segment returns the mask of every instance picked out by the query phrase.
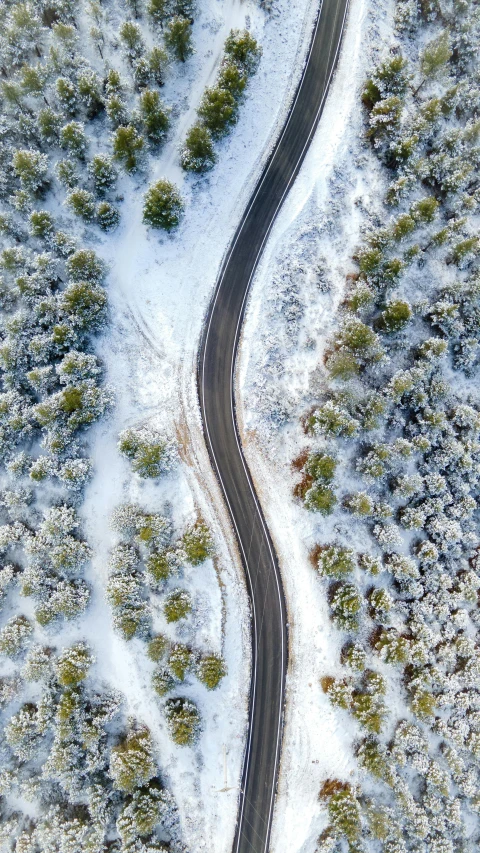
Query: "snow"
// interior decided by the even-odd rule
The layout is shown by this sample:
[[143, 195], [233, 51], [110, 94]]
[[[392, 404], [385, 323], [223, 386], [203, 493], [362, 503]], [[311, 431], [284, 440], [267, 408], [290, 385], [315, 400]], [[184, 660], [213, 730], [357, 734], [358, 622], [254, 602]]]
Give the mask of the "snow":
[[[271, 18], [249, 0], [208, 0], [202, 7], [194, 26], [195, 56], [168, 77], [163, 94], [166, 104], [186, 104], [173, 123], [170, 138], [150, 170], [148, 182], [164, 176], [176, 182], [186, 201], [186, 215], [176, 234], [164, 236], [146, 229], [141, 220], [144, 185], [139, 177], [122, 177], [118, 190], [124, 195], [122, 223], [115, 233], [96, 242], [95, 249], [109, 264], [108, 288], [112, 323], [97, 348], [117, 397], [113, 415], [90, 431], [95, 473], [82, 508], [85, 533], [96, 554], [88, 580], [94, 587], [93, 603], [85, 619], [66, 631], [88, 637], [97, 656], [97, 678], [121, 689], [130, 711], [150, 727], [158, 747], [159, 766], [178, 803], [184, 841], [189, 849], [229, 850], [232, 844], [245, 735], [250, 655], [249, 610], [243, 575], [232, 532], [204, 446], [195, 388], [195, 360], [203, 319], [223, 255], [296, 87], [316, 10], [314, 0], [279, 1]], [[152, 665], [140, 640], [125, 643], [114, 633], [104, 593], [109, 549], [115, 541], [107, 523], [114, 507], [128, 500], [154, 511], [162, 511], [168, 502], [177, 532], [200, 514], [214, 531], [216, 559], [186, 573], [185, 582], [194, 597], [193, 613], [175, 636], [205, 650], [222, 651], [229, 672], [213, 695], [193, 678], [181, 692], [197, 701], [204, 723], [199, 742], [193, 749], [176, 747], [169, 738], [159, 704], [150, 687]], [[219, 161], [207, 178], [186, 177], [178, 167], [178, 148], [192, 120], [204, 89], [215, 75], [224, 39], [231, 27], [247, 23], [264, 48], [259, 70], [250, 83], [238, 124], [229, 138], [218, 147]], [[178, 441], [181, 459], [173, 471], [157, 483], [147, 483], [135, 478], [115, 447], [120, 430], [147, 422]], [[224, 793], [223, 751], [226, 746], [227, 787]], [[164, 629], [162, 613], [156, 612], [155, 625]]]
[[333, 708], [318, 683], [321, 676], [334, 674], [339, 664], [340, 640], [330, 621], [324, 587], [313, 570], [309, 555], [315, 544], [331, 540], [337, 532], [330, 521], [307, 513], [293, 499], [291, 462], [308, 442], [297, 419], [312, 406], [323, 383], [322, 356], [352, 264], [350, 258], [359, 239], [360, 211], [374, 201], [380, 179], [377, 164], [364, 142], [359, 97], [360, 87], [392, 27], [392, 3], [376, 3], [374, 11], [367, 0], [352, 0], [339, 62], [321, 120], [304, 163], [273, 228], [255, 278], [247, 308], [237, 369], [237, 405], [246, 455], [279, 557], [288, 608], [290, 653], [282, 762], [270, 848], [276, 853], [311, 850], [327, 821], [317, 798], [322, 783], [328, 777], [356, 782], [352, 745], [359, 728], [347, 713]]

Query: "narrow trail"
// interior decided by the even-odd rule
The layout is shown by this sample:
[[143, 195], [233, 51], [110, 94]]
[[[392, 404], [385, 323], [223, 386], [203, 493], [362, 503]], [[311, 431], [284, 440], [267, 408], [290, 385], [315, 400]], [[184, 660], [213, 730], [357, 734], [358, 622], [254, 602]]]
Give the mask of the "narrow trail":
[[288, 650], [286, 607], [278, 562], [273, 545], [242, 449], [235, 413], [235, 364], [247, 295], [271, 228], [301, 166], [320, 118], [338, 57], [348, 8], [348, 0], [323, 0], [315, 26], [307, 59], [296, 95], [282, 130], [243, 215], [221, 268], [215, 292], [207, 314], [199, 355], [197, 381], [206, 445], [234, 528], [244, 567], [252, 609], [252, 672], [249, 714], [249, 728], [244, 758], [234, 853], [266, 853], [269, 846], [280, 757]]

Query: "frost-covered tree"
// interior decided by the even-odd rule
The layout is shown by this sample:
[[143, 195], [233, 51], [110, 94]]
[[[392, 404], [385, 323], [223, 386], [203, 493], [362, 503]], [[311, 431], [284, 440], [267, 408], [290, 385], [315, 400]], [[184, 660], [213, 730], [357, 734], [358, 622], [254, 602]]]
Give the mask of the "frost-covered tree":
[[191, 700], [181, 697], [168, 699], [165, 706], [165, 715], [171, 736], [175, 743], [181, 746], [184, 746], [193, 744], [198, 735], [200, 727], [200, 716], [196, 706]]
[[148, 190], [144, 198], [143, 217], [143, 221], [148, 225], [152, 227], [170, 231], [178, 226], [184, 210], [184, 203], [175, 185], [166, 179], [162, 179], [151, 185]]

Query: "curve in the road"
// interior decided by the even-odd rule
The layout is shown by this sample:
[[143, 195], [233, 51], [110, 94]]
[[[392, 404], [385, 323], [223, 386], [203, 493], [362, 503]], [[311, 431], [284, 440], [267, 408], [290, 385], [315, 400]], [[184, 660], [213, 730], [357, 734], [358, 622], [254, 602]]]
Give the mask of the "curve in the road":
[[266, 164], [224, 260], [207, 316], [199, 353], [198, 388], [206, 445], [226, 502], [241, 552], [252, 609], [252, 671], [249, 714], [249, 728], [243, 766], [234, 853], [266, 853], [269, 845], [280, 754], [287, 660], [287, 622], [285, 602], [277, 558], [242, 449], [235, 414], [234, 386], [236, 357], [247, 294], [265, 244], [279, 210], [299, 170], [319, 120], [337, 60], [348, 7], [348, 0], [323, 0], [317, 19], [306, 63], [294, 100], [279, 138]]

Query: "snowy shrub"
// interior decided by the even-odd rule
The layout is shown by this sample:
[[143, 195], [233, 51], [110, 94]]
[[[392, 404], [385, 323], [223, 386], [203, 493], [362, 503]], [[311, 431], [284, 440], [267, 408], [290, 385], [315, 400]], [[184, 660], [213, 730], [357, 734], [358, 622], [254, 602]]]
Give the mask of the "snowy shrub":
[[11, 717], [5, 728], [5, 739], [15, 755], [23, 762], [28, 761], [36, 755], [40, 745], [40, 737], [36, 725], [36, 709], [34, 705], [29, 704], [25, 704], [18, 712]]
[[93, 181], [95, 191], [98, 195], [102, 195], [115, 186], [117, 178], [117, 172], [110, 157], [106, 155], [95, 155], [92, 159], [88, 167], [88, 171]]
[[0, 631], [0, 654], [11, 657], [19, 655], [25, 648], [31, 637], [33, 630], [31, 623], [24, 615], [13, 616]]
[[331, 595], [330, 602], [332, 617], [337, 626], [343, 630], [354, 631], [358, 630], [358, 620], [362, 606], [362, 599], [357, 587], [353, 583], [342, 582], [335, 586]]
[[187, 561], [194, 566], [199, 565], [214, 554], [214, 545], [212, 536], [206, 524], [201, 521], [197, 521], [186, 530], [181, 540], [181, 544], [186, 556]]
[[180, 644], [174, 644], [171, 649], [168, 656], [168, 667], [175, 678], [180, 682], [184, 680], [187, 673], [193, 664], [193, 656], [191, 651], [187, 646]]
[[132, 469], [143, 478], [157, 477], [171, 468], [175, 457], [175, 449], [173, 444], [146, 426], [139, 429], [127, 429], [120, 434], [118, 447], [121, 453], [125, 455], [132, 463]]
[[95, 217], [101, 229], [105, 231], [109, 231], [113, 230], [118, 226], [120, 219], [120, 212], [115, 206], [106, 201], [102, 201], [96, 206]]
[[318, 554], [317, 563], [319, 572], [322, 576], [333, 577], [341, 577], [354, 571], [356, 564], [355, 552], [350, 549], [335, 545], [329, 545], [320, 547]]
[[319, 512], [325, 516], [330, 515], [333, 511], [337, 501], [334, 491], [320, 483], [315, 483], [305, 492], [304, 499], [304, 504], [307, 509]]
[[171, 673], [165, 668], [156, 669], [152, 676], [152, 686], [156, 693], [161, 697], [165, 696], [168, 693], [175, 687], [176, 682]]
[[185, 590], [178, 589], [172, 591], [168, 596], [165, 601], [163, 608], [167, 622], [176, 622], [185, 617], [190, 613], [192, 605], [190, 594]]
[[83, 642], [79, 642], [63, 651], [55, 663], [55, 669], [58, 680], [61, 685], [65, 687], [75, 686], [85, 679], [92, 664], [94, 659], [87, 645]]
[[165, 714], [170, 734], [175, 743], [182, 746], [192, 745], [196, 739], [198, 735], [200, 727], [200, 716], [196, 706], [191, 700], [181, 697], [168, 699], [165, 706]]
[[151, 660], [158, 662], [164, 659], [169, 649], [170, 644], [168, 639], [163, 635], [156, 635], [148, 642], [148, 655]]
[[66, 196], [66, 203], [67, 205], [75, 215], [87, 222], [89, 222], [93, 220], [95, 213], [95, 203], [93, 195], [88, 191], [84, 189], [74, 189]]
[[226, 674], [226, 666], [221, 656], [212, 653], [202, 656], [197, 666], [197, 672], [199, 680], [210, 690], [215, 689]]
[[166, 179], [162, 179], [151, 185], [146, 194], [144, 199], [143, 216], [143, 221], [149, 226], [169, 231], [177, 227], [181, 219], [184, 209], [184, 203], [175, 185]]
[[409, 642], [394, 629], [382, 629], [374, 643], [375, 648], [386, 663], [397, 664], [404, 664], [408, 661], [409, 655]]
[[347, 496], [344, 500], [344, 505], [354, 516], [362, 518], [373, 514], [374, 505], [372, 500], [368, 493], [364, 492], [357, 492]]
[[145, 785], [155, 776], [156, 770], [153, 758], [153, 745], [150, 731], [145, 727], [141, 727], [134, 731], [130, 732], [124, 740], [111, 750], [109, 772], [113, 780], [115, 789], [122, 791], [130, 792]]
[[161, 100], [157, 91], [147, 89], [142, 92], [139, 103], [141, 116], [145, 135], [152, 143], [159, 143], [164, 140], [169, 127], [169, 114]]
[[51, 673], [52, 650], [48, 648], [37, 645], [33, 645], [26, 656], [25, 663], [22, 669], [22, 676], [28, 681], [39, 681], [47, 677]]

